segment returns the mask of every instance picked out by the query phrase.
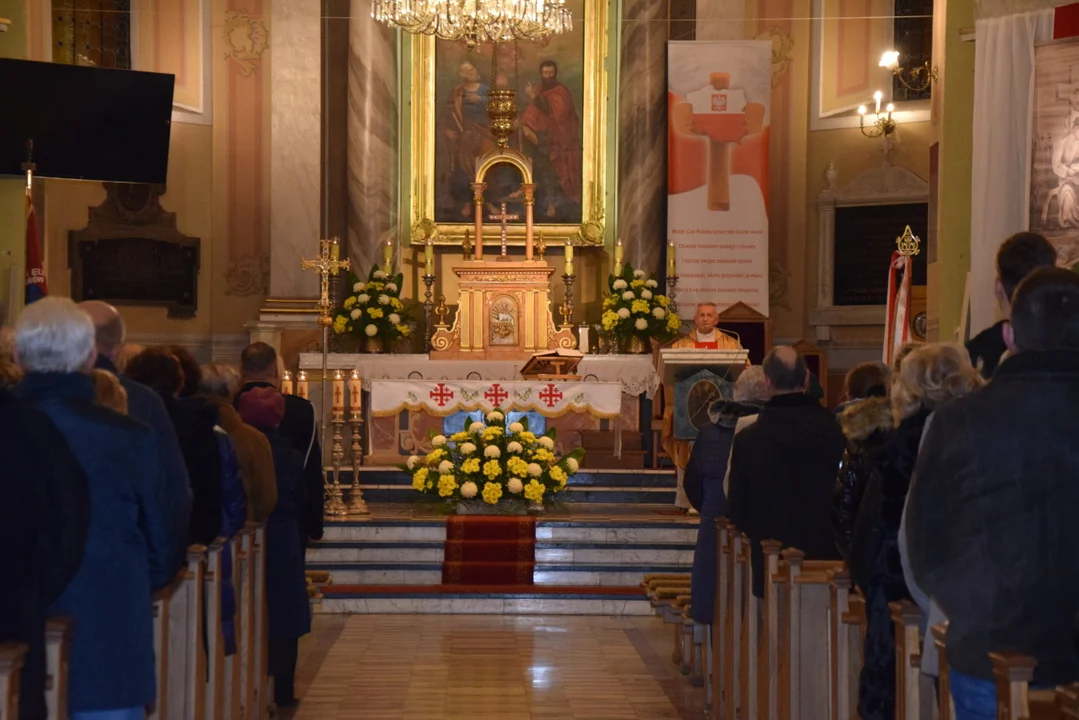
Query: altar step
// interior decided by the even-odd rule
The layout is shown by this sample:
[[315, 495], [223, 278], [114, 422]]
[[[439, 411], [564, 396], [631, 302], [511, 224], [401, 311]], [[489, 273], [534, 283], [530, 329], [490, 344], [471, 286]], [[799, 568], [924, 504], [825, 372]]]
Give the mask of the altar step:
[[603, 588], [538, 587], [424, 587], [406, 586], [381, 588], [361, 585], [324, 588], [322, 601], [315, 607], [315, 612], [326, 614], [475, 614], [500, 615], [650, 615], [654, 612], [643, 590], [635, 586]]
[[580, 467], [591, 470], [624, 469], [635, 469], [640, 470], [645, 467], [647, 453], [643, 448], [643, 434], [639, 432], [621, 431], [621, 456], [615, 456], [615, 433], [610, 431], [581, 430], [581, 444], [585, 451]]

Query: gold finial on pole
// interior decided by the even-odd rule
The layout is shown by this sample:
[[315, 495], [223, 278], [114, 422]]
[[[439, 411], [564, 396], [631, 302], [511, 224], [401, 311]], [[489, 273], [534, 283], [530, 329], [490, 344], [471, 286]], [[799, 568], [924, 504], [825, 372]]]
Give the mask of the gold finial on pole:
[[301, 259], [301, 266], [303, 270], [314, 270], [319, 273], [320, 285], [320, 295], [318, 303], [319, 315], [318, 323], [320, 327], [329, 327], [332, 323], [332, 302], [330, 296], [329, 285], [331, 276], [335, 276], [342, 270], [351, 270], [350, 259], [341, 260], [337, 259], [335, 249], [340, 247], [337, 237], [331, 239], [319, 239], [319, 257], [315, 259]]
[[914, 235], [909, 225], [907, 225], [902, 235], [896, 239], [897, 250], [905, 257], [909, 257], [920, 254], [920, 239]]

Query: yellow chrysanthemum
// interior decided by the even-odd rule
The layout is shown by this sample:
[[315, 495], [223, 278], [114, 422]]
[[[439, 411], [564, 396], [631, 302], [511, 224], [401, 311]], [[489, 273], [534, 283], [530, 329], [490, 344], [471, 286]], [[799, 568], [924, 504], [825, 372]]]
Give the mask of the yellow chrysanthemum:
[[527, 462], [523, 459], [514, 455], [507, 460], [507, 468], [510, 474], [517, 476], [524, 476], [527, 472]]
[[425, 459], [427, 464], [431, 465], [436, 464], [443, 459], [445, 452], [442, 448], [437, 448], [428, 454]]
[[617, 326], [619, 322], [619, 316], [614, 312], [609, 310], [602, 314], [601, 321], [605, 330], [610, 330]]
[[503, 428], [495, 426], [493, 427], [487, 427], [482, 434], [482, 440], [486, 442], [491, 442], [503, 434]]
[[384, 283], [376, 281], [373, 281], [368, 284], [368, 291], [379, 291], [383, 289]]
[[346, 332], [347, 326], [347, 319], [343, 316], [337, 316], [334, 321], [333, 329], [336, 334], [342, 334]]
[[456, 443], [462, 442], [466, 440], [471, 436], [466, 432], [459, 432], [450, 436], [449, 440]]
[[567, 477], [565, 473], [561, 468], [556, 466], [550, 469], [550, 477], [557, 482], [563, 485], [566, 481]]
[[555, 457], [552, 452], [544, 448], [538, 448], [533, 454], [533, 460], [537, 462], [544, 463], [554, 462], [553, 461]]
[[465, 473], [475, 473], [479, 471], [480, 467], [480, 462], [479, 458], [473, 458], [463, 461], [461, 471]]
[[524, 494], [527, 499], [533, 502], [539, 502], [543, 496], [546, 488], [540, 483], [537, 480], [533, 479], [524, 488]]
[[404, 307], [403, 303], [399, 299], [391, 297], [390, 302], [391, 306], [397, 311], [401, 311]]
[[482, 493], [483, 500], [487, 503], [492, 505], [497, 504], [503, 493], [502, 485], [499, 483], [490, 482], [485, 484]]
[[402, 324], [400, 324], [395, 326], [398, 331], [403, 336], [408, 336], [411, 331], [409, 327]]
[[670, 302], [669, 297], [662, 295], [658, 295], [655, 299], [658, 304], [665, 308], [669, 306]]
[[441, 475], [438, 482], [439, 495], [442, 497], [449, 497], [453, 495], [458, 486], [455, 476], [451, 475]]
[[483, 472], [485, 476], [492, 480], [502, 474], [502, 469], [500, 463], [496, 460], [492, 459], [483, 464]]
[[677, 314], [673, 313], [669, 313], [667, 317], [667, 327], [668, 331], [677, 331], [681, 325], [681, 321]]
[[413, 475], [412, 487], [421, 492], [425, 489], [428, 472], [427, 468], [422, 468]]
[[520, 434], [520, 442], [536, 443], [536, 437], [534, 433], [530, 431], [525, 431]]
[[382, 309], [377, 307], [373, 307], [368, 310], [368, 316], [374, 319], [383, 318], [384, 314]]
[[350, 308], [355, 305], [357, 301], [355, 296], [351, 296], [346, 298], [343, 304], [345, 308]]
[[635, 288], [640, 288], [645, 286], [645, 280], [636, 279], [630, 282], [630, 287]]
[[603, 300], [602, 307], [606, 309], [612, 308], [616, 306], [618, 301], [614, 296], [608, 296]]
[[631, 305], [631, 312], [636, 313], [649, 313], [651, 309], [647, 300], [638, 299], [633, 301]]

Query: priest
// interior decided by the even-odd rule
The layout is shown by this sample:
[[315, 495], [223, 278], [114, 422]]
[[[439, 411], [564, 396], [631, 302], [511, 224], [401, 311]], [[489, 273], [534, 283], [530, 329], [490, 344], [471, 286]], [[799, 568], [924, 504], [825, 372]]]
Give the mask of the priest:
[[[677, 349], [692, 348], [708, 350], [741, 349], [741, 344], [738, 338], [716, 327], [718, 320], [717, 306], [711, 302], [702, 302], [697, 305], [694, 317], [694, 327], [687, 336], [675, 340], [670, 347]], [[662, 448], [670, 456], [676, 467], [677, 479], [676, 507], [689, 511], [692, 507], [683, 489], [684, 472], [690, 456], [691, 448], [690, 441], [675, 439], [673, 432], [674, 420], [673, 387], [664, 387], [665, 408], [663, 415], [662, 432]]]

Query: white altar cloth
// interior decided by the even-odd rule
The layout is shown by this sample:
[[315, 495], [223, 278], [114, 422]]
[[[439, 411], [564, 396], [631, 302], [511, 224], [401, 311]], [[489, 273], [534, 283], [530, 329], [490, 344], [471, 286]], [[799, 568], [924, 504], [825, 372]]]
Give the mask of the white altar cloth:
[[[476, 361], [432, 360], [425, 354], [357, 354], [331, 353], [328, 357], [328, 370], [358, 370], [365, 390], [372, 390], [372, 380], [428, 380], [439, 381], [462, 380], [491, 381], [521, 381], [520, 370], [527, 361]], [[585, 355], [577, 369], [583, 382], [620, 382], [624, 394], [634, 396], [644, 394], [650, 399], [661, 385], [661, 379], [656, 373], [651, 355]], [[322, 370], [322, 357], [320, 353], [301, 353], [299, 369], [310, 372]]]
[[587, 413], [598, 418], [615, 419], [621, 415], [621, 383], [565, 381], [490, 381], [374, 380], [371, 384], [370, 409], [374, 416], [395, 416], [403, 411], [422, 411], [428, 414], [443, 417], [462, 411], [491, 410], [498, 408], [505, 410], [534, 411], [546, 417], [560, 417], [568, 413]]

